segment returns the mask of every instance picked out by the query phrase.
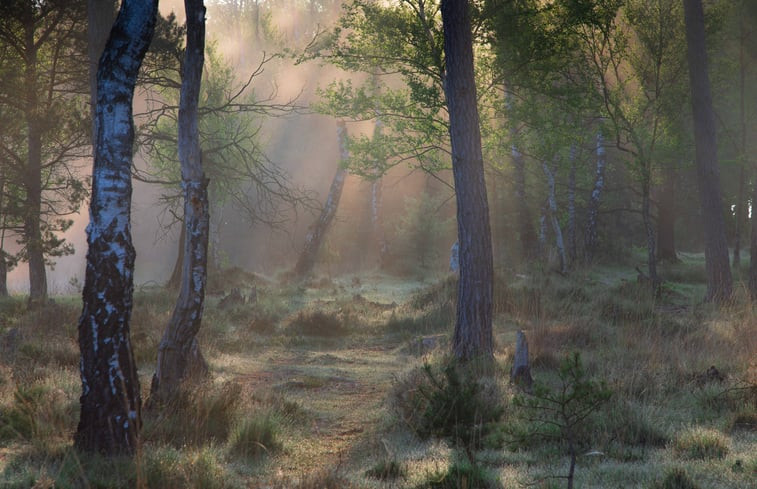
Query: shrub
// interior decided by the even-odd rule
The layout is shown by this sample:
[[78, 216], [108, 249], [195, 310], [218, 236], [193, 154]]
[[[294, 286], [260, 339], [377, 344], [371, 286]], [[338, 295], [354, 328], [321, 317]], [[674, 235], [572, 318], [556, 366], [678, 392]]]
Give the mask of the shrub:
[[462, 488], [471, 489], [493, 489], [501, 486], [494, 476], [480, 466], [466, 460], [464, 461], [458, 461], [450, 465], [446, 471], [432, 474], [428, 477], [426, 482], [419, 487], [426, 489], [458, 489]]
[[402, 463], [392, 459], [393, 460], [381, 460], [365, 472], [366, 476], [384, 481], [405, 478], [407, 475], [407, 470]]
[[699, 489], [699, 487], [683, 468], [677, 467], [668, 471], [662, 481], [660, 481], [653, 485], [653, 489]]
[[144, 433], [147, 440], [159, 440], [180, 447], [184, 445], [196, 446], [209, 441], [226, 441], [235, 418], [241, 395], [241, 388], [239, 384], [231, 382], [216, 386], [209, 382], [196, 384], [186, 383], [182, 385], [173, 400], [161, 408], [159, 414], [151, 410], [146, 411]]
[[320, 311], [314, 311], [310, 312], [300, 312], [294, 320], [290, 324], [286, 330], [291, 334], [324, 337], [341, 337], [348, 333], [347, 329], [339, 317], [334, 314], [330, 314]]
[[256, 413], [251, 417], [243, 419], [240, 423], [235, 426], [229, 438], [229, 452], [237, 457], [252, 458], [271, 452], [278, 451], [281, 447], [278, 434], [279, 428], [276, 418], [269, 412], [263, 413]]
[[395, 407], [399, 414], [420, 437], [427, 438], [432, 436], [449, 439], [457, 445], [467, 448], [478, 448], [483, 446], [485, 440], [490, 440], [489, 434], [496, 431], [496, 427], [504, 413], [504, 409], [501, 396], [495, 386], [487, 384], [476, 378], [453, 362], [449, 361], [439, 368], [426, 363], [421, 369], [411, 372], [404, 380], [396, 383], [394, 393]]
[[679, 434], [674, 443], [673, 450], [679, 457], [687, 459], [710, 459], [715, 458], [719, 459], [725, 457], [729, 450], [727, 440], [722, 434], [715, 430], [699, 427], [693, 427], [685, 430]]

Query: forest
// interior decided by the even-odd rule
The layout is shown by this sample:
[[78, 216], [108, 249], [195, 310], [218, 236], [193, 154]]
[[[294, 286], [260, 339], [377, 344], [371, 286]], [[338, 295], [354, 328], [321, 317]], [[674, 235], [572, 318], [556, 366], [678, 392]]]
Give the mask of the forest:
[[417, 489], [581, 488], [742, 489], [757, 487], [757, 219], [751, 214], [757, 191], [757, 79], [757, 2], [747, 0], [38, 0], [1, 0], [0, 5], [0, 488]]

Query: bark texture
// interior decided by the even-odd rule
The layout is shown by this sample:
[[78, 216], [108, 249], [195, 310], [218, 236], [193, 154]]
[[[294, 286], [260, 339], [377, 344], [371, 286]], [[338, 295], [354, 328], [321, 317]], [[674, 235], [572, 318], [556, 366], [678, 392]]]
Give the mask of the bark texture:
[[179, 236], [177, 257], [170, 277], [166, 287], [172, 290], [178, 290], [181, 284], [183, 264], [184, 262], [186, 238], [186, 222], [182, 220], [180, 228], [180, 234]]
[[560, 263], [560, 273], [567, 273], [567, 262], [566, 251], [561, 226], [557, 214], [557, 206], [554, 171], [550, 169], [546, 162], [542, 162], [543, 171], [547, 179], [548, 189], [548, 207], [550, 219], [555, 237], [555, 243], [557, 250]]
[[[299, 257], [295, 267], [294, 274], [296, 278], [300, 279], [310, 274], [313, 268], [322, 243], [337, 211], [347, 173], [346, 169], [340, 163], [333, 179], [326, 202], [317, 220], [311, 227], [306, 236], [304, 248]], [[346, 145], [346, 128], [344, 122], [340, 121], [337, 126], [337, 132], [339, 143], [341, 161], [345, 161], [348, 157]]]
[[676, 196], [675, 193], [675, 184], [676, 174], [673, 168], [668, 167], [664, 170], [662, 189], [658, 201], [657, 236], [657, 257], [660, 261], [664, 261], [674, 263], [678, 261], [675, 245]]
[[129, 325], [132, 306], [134, 253], [130, 226], [132, 149], [134, 137], [132, 111], [132, 102], [137, 73], [152, 37], [157, 11], [157, 0], [124, 0], [99, 64], [97, 78], [96, 137], [89, 225], [87, 231], [89, 245], [83, 298], [83, 308], [78, 327], [81, 355], [80, 370], [82, 387], [80, 419], [74, 441], [78, 450], [100, 452], [107, 455], [132, 454], [137, 450], [138, 433], [141, 425], [141, 401], [138, 377], [130, 342]]
[[732, 281], [725, 230], [721, 193], [717, 151], [716, 130], [708, 72], [708, 66], [706, 54], [704, 14], [701, 0], [684, 0], [687, 48], [687, 56], [689, 68], [696, 149], [697, 177], [704, 228], [705, 256], [707, 275], [707, 300], [721, 301], [729, 299], [732, 293]]
[[571, 262], [575, 261], [577, 255], [576, 222], [576, 207], [575, 203], [576, 191], [576, 155], [577, 149], [574, 143], [570, 150], [570, 165], [568, 185], [568, 211], [567, 234], [567, 252]]
[[598, 214], [603, 190], [605, 183], [604, 178], [606, 162], [603, 136], [600, 131], [597, 135], [596, 146], [596, 165], [594, 183], [592, 191], [589, 199], [587, 213], [587, 222], [585, 236], [585, 256], [587, 261], [590, 262], [594, 259], [599, 246], [598, 229]]
[[183, 67], [178, 124], [178, 146], [184, 196], [184, 243], [180, 293], [170, 321], [167, 326], [158, 349], [157, 365], [151, 387], [151, 400], [161, 403], [171, 399], [185, 378], [207, 372], [207, 366], [200, 352], [196, 337], [201, 325], [207, 276], [209, 225], [208, 181], [204, 175], [199, 141], [198, 118], [199, 97], [204, 60], [205, 36], [205, 8], [202, 0], [184, 0], [187, 19], [187, 42]]
[[492, 298], [493, 264], [491, 236], [481, 143], [474, 75], [471, 26], [468, 0], [443, 0], [441, 7], [447, 70], [445, 84], [446, 99], [449, 111], [453, 171], [457, 204], [457, 217], [460, 260], [460, 276], [458, 284], [458, 304], [453, 346], [454, 355], [458, 360], [466, 361], [481, 357], [488, 359], [493, 356], [492, 325]]
[[518, 386], [525, 391], [530, 393], [532, 389], [533, 381], [530, 370], [528, 347], [527, 340], [525, 334], [522, 330], [518, 330], [516, 337], [516, 346], [513, 361], [513, 366], [510, 373], [510, 382]]

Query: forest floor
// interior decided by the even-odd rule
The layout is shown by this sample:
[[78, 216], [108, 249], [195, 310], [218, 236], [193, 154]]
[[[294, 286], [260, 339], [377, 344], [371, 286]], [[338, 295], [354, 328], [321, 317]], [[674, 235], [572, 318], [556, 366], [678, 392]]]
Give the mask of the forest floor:
[[[740, 285], [734, 303], [720, 308], [700, 302], [705, 290], [702, 256], [686, 254], [682, 263], [661, 267], [665, 285], [660, 296], [652, 295], [631, 265], [574, 270], [568, 277], [542, 272], [502, 275], [495, 288], [495, 367], [483, 379], [468, 379], [459, 385], [444, 373], [455, 317], [455, 283], [451, 276], [425, 281], [369, 273], [319, 280], [293, 287], [237, 270], [210, 284], [200, 343], [210, 366], [211, 378], [182, 392], [181, 403], [160, 412], [145, 412], [141, 451], [135, 459], [110, 460], [77, 454], [70, 446], [78, 418], [79, 381], [76, 323], [80, 308], [78, 297], [60, 297], [42, 310], [27, 313], [22, 297], [0, 301], [0, 487], [297, 488], [301, 489], [346, 488], [565, 487], [569, 463], [567, 437], [577, 446], [576, 488], [757, 488], [757, 311]], [[160, 288], [143, 288], [136, 291], [131, 331], [145, 399], [148, 395], [159, 339], [173, 307], [173, 294]], [[607, 392], [575, 426], [556, 428], [527, 407], [529, 401], [578, 387], [578, 404], [600, 391]], [[517, 330], [524, 330], [529, 343], [536, 397], [525, 394], [507, 382]], [[581, 378], [561, 376], [572, 353], [580, 353]], [[444, 402], [473, 407], [473, 421], [467, 424], [464, 412]], [[468, 445], [448, 429], [477, 434]], [[439, 425], [446, 406], [455, 414]]]

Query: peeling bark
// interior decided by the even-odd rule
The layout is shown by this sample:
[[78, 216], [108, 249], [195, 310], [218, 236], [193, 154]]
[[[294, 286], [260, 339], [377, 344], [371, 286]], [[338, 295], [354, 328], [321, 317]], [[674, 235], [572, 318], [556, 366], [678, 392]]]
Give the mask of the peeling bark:
[[80, 370], [82, 387], [80, 420], [73, 440], [78, 450], [100, 452], [107, 455], [136, 453], [141, 422], [141, 400], [138, 375], [130, 343], [129, 326], [132, 304], [135, 250], [132, 245], [130, 219], [131, 197], [131, 167], [134, 136], [132, 112], [133, 93], [138, 71], [153, 34], [157, 10], [157, 0], [124, 0], [99, 64], [97, 77], [96, 136], [90, 207], [90, 223], [87, 229], [88, 249], [82, 312], [78, 327], [81, 355]]
[[205, 374], [208, 368], [200, 351], [196, 336], [201, 326], [207, 277], [208, 245], [210, 222], [209, 215], [208, 182], [203, 171], [198, 125], [198, 108], [205, 49], [205, 8], [202, 0], [184, 0], [187, 19], [187, 41], [182, 78], [178, 124], [178, 139], [184, 197], [184, 243], [180, 293], [170, 321], [166, 328], [158, 349], [157, 365], [151, 387], [151, 402], [162, 403], [170, 400], [175, 394], [184, 379]]
[[716, 130], [708, 72], [703, 8], [701, 0], [684, 0], [684, 9], [686, 29], [687, 51], [691, 89], [691, 101], [693, 111], [696, 153], [697, 178], [705, 235], [705, 258], [707, 274], [707, 300], [723, 301], [730, 299], [732, 292], [732, 279], [725, 230], [717, 152]]
[[457, 217], [460, 258], [460, 275], [458, 283], [458, 303], [453, 345], [454, 356], [462, 362], [478, 358], [489, 359], [493, 358], [492, 313], [493, 262], [491, 235], [474, 76], [471, 24], [468, 0], [442, 0], [441, 9], [443, 26], [447, 73], [445, 81], [445, 93], [449, 114], [452, 163], [457, 205]]
[[[294, 270], [295, 277], [301, 279], [308, 275], [313, 269], [319, 251], [326, 234], [329, 229], [338, 208], [347, 172], [340, 162], [333, 179], [326, 202], [317, 220], [311, 227], [306, 236], [304, 248], [299, 257]], [[345, 161], [348, 157], [346, 145], [346, 128], [343, 121], [339, 121], [337, 128], [341, 162]]]

